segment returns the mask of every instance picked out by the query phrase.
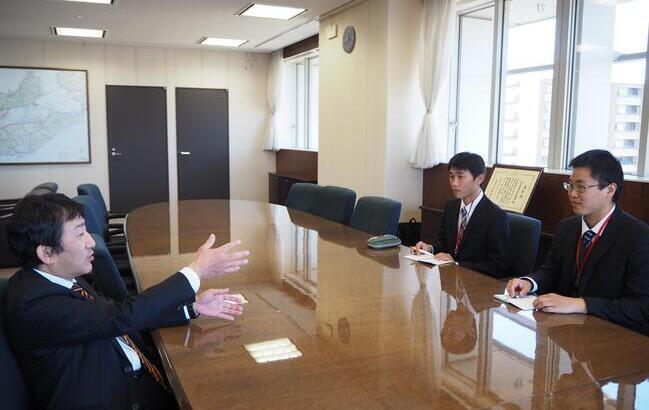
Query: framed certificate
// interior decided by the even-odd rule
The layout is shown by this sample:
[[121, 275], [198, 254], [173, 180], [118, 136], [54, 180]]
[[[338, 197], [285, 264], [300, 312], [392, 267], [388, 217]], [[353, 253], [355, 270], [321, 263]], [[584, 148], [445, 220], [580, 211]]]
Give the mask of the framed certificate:
[[497, 164], [493, 166], [493, 171], [488, 182], [485, 193], [490, 199], [504, 210], [521, 214], [524, 214], [529, 204], [531, 197], [535, 190], [544, 168], [528, 167], [506, 166]]

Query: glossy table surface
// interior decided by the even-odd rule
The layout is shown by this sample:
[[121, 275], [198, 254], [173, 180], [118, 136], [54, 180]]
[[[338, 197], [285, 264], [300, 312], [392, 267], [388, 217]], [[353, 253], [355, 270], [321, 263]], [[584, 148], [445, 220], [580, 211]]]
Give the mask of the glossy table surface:
[[[239, 238], [251, 252], [250, 263], [234, 275], [202, 282], [201, 289], [225, 287], [248, 298], [243, 315], [234, 322], [201, 317], [187, 326], [157, 330], [153, 333], [176, 395], [183, 407], [210, 408], [518, 408], [649, 408], [649, 338], [587, 315], [553, 315], [537, 312], [524, 312], [503, 306], [491, 296], [504, 290], [504, 283], [455, 265], [433, 267], [404, 259], [408, 248], [373, 251], [366, 247], [368, 234], [282, 206], [242, 200], [202, 200], [145, 206], [128, 214], [127, 233], [132, 265], [140, 288], [151, 287], [190, 262], [196, 249], [214, 232], [219, 244]], [[302, 355], [292, 359], [256, 364], [243, 345], [288, 337]]]

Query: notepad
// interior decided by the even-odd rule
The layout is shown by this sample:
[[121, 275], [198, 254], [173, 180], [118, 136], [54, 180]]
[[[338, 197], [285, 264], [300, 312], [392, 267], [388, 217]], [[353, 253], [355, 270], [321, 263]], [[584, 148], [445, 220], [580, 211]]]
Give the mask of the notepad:
[[453, 263], [453, 261], [443, 260], [436, 259], [435, 257], [431, 255], [422, 254], [420, 255], [407, 255], [404, 257], [410, 260], [411, 260], [425, 263], [435, 265], [442, 265], [446, 264]]
[[506, 294], [495, 294], [493, 297], [503, 302], [511, 304], [522, 310], [526, 311], [530, 310], [534, 310], [533, 303], [537, 296], [531, 295], [520, 297], [512, 297]]

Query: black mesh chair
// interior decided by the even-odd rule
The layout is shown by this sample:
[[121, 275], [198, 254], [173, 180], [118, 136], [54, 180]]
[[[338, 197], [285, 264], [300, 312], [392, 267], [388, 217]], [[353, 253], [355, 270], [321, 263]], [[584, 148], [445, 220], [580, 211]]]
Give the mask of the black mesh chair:
[[310, 213], [313, 210], [316, 198], [322, 187], [316, 184], [308, 183], [296, 183], [291, 186], [288, 194], [286, 204], [287, 207]]
[[389, 234], [396, 235], [398, 225], [400, 216], [401, 206], [400, 202], [388, 198], [373, 196], [360, 197], [351, 216], [350, 227], [375, 235]]
[[317, 194], [312, 212], [313, 214], [338, 223], [348, 225], [354, 208], [356, 194], [353, 190], [346, 188], [334, 186], [325, 186], [320, 189]]
[[2, 399], [2, 408], [9, 409], [28, 409], [32, 408], [32, 403], [21, 371], [9, 346], [4, 330], [4, 320], [5, 296], [8, 283], [8, 279], [4, 278], [0, 278], [0, 374], [0, 396]]
[[118, 302], [120, 302], [127, 298], [130, 294], [136, 294], [135, 285], [132, 277], [122, 276], [103, 239], [99, 235], [91, 234], [95, 242], [94, 253], [94, 259], [92, 263], [93, 269], [91, 275], [92, 282], [101, 294]]
[[534, 271], [538, 249], [541, 227], [541, 221], [537, 219], [517, 214], [508, 213], [510, 229], [510, 245], [509, 252], [510, 256], [509, 275], [517, 277], [529, 274]]
[[7, 268], [18, 267], [19, 263], [11, 251], [9, 247], [7, 235], [7, 226], [11, 220], [12, 214], [0, 216], [0, 268]]

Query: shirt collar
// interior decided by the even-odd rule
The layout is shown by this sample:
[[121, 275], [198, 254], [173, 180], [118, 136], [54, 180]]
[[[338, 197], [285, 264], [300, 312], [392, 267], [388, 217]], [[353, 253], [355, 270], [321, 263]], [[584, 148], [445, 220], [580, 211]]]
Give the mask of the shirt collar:
[[34, 268], [33, 269], [34, 271], [42, 276], [51, 282], [67, 288], [71, 289], [74, 284], [77, 283], [75, 279], [71, 280], [71, 281], [64, 278], [47, 273]]
[[582, 235], [589, 229], [591, 230], [596, 234], [598, 234], [602, 228], [605, 222], [609, 217], [615, 210], [616, 209], [616, 205], [614, 205], [610, 212], [606, 215], [592, 228], [588, 228], [588, 226], [585, 221], [584, 217], [582, 215], [582, 231], [581, 229]]
[[460, 209], [465, 208], [470, 205], [470, 210], [472, 211], [478, 204], [483, 197], [484, 195], [483, 191], [479, 187], [479, 193], [472, 203], [468, 204], [465, 204], [463, 199], [461, 200], [461, 204]]

